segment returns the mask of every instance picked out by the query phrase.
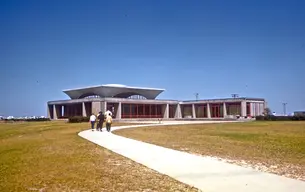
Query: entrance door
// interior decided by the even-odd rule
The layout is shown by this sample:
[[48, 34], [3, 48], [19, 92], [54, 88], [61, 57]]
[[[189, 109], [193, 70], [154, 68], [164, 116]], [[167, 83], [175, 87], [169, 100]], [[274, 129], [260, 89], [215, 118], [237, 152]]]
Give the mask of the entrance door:
[[209, 105], [211, 106], [211, 117], [214, 118], [218, 118], [223, 117], [223, 105], [221, 104], [213, 104]]

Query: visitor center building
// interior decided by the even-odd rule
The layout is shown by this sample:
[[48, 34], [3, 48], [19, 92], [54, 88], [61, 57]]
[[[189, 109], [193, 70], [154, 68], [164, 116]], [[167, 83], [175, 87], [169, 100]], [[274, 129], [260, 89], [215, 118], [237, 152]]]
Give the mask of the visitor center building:
[[106, 84], [108, 85], [93, 86], [89, 87], [65, 90], [63, 92], [69, 96], [69, 100], [48, 101], [47, 106], [48, 117], [51, 119], [65, 119], [74, 116], [89, 116], [93, 113], [96, 114], [101, 111], [104, 112], [108, 110], [112, 111], [114, 118], [118, 120], [123, 119], [201, 119], [220, 119], [242, 117], [254, 117], [263, 114], [266, 104], [265, 99], [261, 98], [249, 98], [243, 97], [218, 99], [190, 100], [185, 101], [157, 99], [157, 96], [162, 93], [164, 89], [136, 87], [114, 84]]

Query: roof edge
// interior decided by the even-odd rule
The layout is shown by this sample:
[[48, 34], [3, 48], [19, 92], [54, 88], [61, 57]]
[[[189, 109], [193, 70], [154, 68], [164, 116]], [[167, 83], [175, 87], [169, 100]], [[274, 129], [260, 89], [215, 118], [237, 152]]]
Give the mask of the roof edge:
[[61, 90], [64, 92], [73, 91], [87, 89], [96, 88], [103, 87], [116, 88], [129, 89], [127, 88], [132, 89], [136, 89], [151, 90], [165, 91], [165, 89], [159, 88], [153, 88], [143, 87], [127, 86], [117, 86], [105, 84], [103, 85], [97, 85], [85, 87], [76, 88], [72, 89], [67, 89]]

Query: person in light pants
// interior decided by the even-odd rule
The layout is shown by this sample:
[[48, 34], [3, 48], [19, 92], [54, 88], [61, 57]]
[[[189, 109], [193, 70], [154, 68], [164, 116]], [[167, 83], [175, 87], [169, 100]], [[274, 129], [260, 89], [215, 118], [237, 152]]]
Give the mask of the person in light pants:
[[106, 118], [106, 128], [109, 133], [111, 129], [112, 119], [111, 115], [108, 115], [107, 113]]
[[89, 122], [91, 123], [91, 128], [93, 132], [94, 130], [94, 126], [96, 121], [96, 117], [92, 112], [92, 116], [91, 114]]

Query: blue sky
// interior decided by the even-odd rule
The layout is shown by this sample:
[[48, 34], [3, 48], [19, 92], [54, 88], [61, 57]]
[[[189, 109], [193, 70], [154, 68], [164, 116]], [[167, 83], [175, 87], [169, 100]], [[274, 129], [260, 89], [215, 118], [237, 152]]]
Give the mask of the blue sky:
[[195, 99], [194, 93], [199, 92], [199, 99], [226, 97], [230, 97], [233, 92], [242, 96], [266, 98], [272, 110], [279, 113], [283, 111], [281, 102], [287, 102], [287, 111], [305, 110], [305, 11], [304, 13], [305, 1], [271, 1], [267, 0], [246, 1], [242, 0], [236, 1], [219, 0], [207, 1], [192, 0], [186, 1], [173, 0], [89, 1], [73, 1], [63, 0], [42, 1], [0, 0], [0, 61], [1, 65], [0, 76], [1, 97], [0, 102], [0, 115], [46, 115], [46, 102], [50, 100], [69, 99], [61, 90], [86, 86], [112, 83], [134, 86], [165, 88], [165, 92], [160, 95], [159, 99]]

